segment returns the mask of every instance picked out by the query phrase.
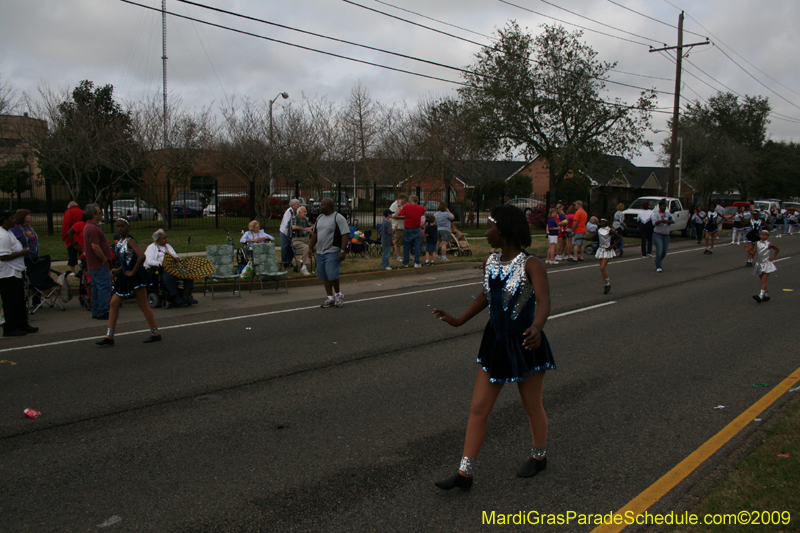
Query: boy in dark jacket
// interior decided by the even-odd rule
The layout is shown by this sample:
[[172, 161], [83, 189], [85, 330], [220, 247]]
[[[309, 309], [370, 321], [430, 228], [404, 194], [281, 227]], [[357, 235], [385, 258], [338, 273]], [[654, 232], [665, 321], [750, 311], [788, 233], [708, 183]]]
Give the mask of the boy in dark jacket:
[[427, 218], [427, 224], [425, 228], [426, 250], [425, 258], [426, 256], [425, 266], [433, 266], [436, 255], [436, 251], [438, 239], [438, 227], [434, 216], [430, 214]]

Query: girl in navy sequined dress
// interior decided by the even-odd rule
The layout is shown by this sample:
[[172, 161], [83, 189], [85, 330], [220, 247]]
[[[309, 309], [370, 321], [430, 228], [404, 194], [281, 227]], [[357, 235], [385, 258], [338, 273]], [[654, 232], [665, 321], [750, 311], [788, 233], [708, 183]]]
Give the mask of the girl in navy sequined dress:
[[121, 267], [112, 269], [111, 273], [114, 278], [113, 294], [110, 303], [108, 328], [106, 337], [95, 343], [101, 346], [113, 346], [116, 324], [119, 314], [123, 298], [134, 295], [151, 329], [151, 335], [143, 341], [147, 343], [161, 341], [161, 336], [157, 327], [152, 309], [148, 305], [146, 289], [151, 283], [149, 275], [143, 267], [145, 256], [137, 242], [130, 234], [130, 223], [126, 218], [120, 217], [115, 223], [120, 240], [115, 249], [116, 256], [120, 261]]
[[454, 476], [436, 483], [438, 487], [447, 490], [458, 487], [465, 491], [471, 487], [475, 462], [485, 437], [488, 418], [504, 383], [516, 382], [529, 423], [533, 441], [532, 453], [516, 474], [521, 477], [531, 477], [546, 468], [547, 419], [542, 402], [542, 395], [545, 371], [556, 368], [548, 341], [542, 329], [550, 313], [549, 288], [546, 271], [542, 262], [523, 250], [531, 244], [529, 225], [523, 212], [514, 206], [505, 205], [494, 208], [490, 217], [486, 234], [490, 246], [503, 250], [489, 256], [485, 261], [483, 291], [469, 308], [457, 319], [443, 310], [433, 309], [434, 316], [455, 327], [463, 325], [486, 307], [490, 308], [490, 320], [485, 329], [477, 360], [480, 366], [475, 384], [460, 468]]

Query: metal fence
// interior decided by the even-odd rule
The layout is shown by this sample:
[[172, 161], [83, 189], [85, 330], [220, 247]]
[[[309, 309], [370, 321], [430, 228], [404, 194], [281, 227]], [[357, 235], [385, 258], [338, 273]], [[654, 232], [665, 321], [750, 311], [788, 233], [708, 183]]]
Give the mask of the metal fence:
[[[123, 215], [130, 220], [137, 231], [164, 229], [200, 229], [229, 230], [232, 235], [246, 229], [251, 220], [257, 220], [265, 231], [276, 232], [290, 199], [297, 198], [308, 208], [310, 219], [318, 215], [320, 199], [333, 198], [337, 211], [344, 214], [350, 224], [365, 228], [375, 228], [382, 219], [384, 210], [390, 206], [401, 192], [420, 197], [420, 202], [430, 214], [437, 210], [440, 202], [444, 202], [456, 217], [455, 222], [462, 229], [485, 227], [491, 209], [498, 205], [511, 202], [527, 213], [532, 223], [544, 224], [546, 217], [546, 206], [552, 203], [547, 195], [535, 195], [530, 198], [516, 198], [506, 195], [504, 188], [487, 195], [476, 188], [451, 189], [418, 187], [402, 188], [375, 184], [363, 185], [341, 182], [326, 188], [313, 188], [297, 183], [275, 183], [274, 192], [258, 194], [255, 183], [220, 184], [215, 180], [212, 186], [202, 189], [176, 186], [170, 182], [154, 185], [143, 185], [131, 192], [119, 192], [113, 201], [100, 204], [104, 211], [103, 225], [107, 232], [113, 233], [116, 218]], [[71, 198], [65, 188], [50, 187], [48, 199], [9, 199], [9, 207], [29, 209], [32, 213], [32, 225], [39, 234], [60, 235], [63, 213]]]

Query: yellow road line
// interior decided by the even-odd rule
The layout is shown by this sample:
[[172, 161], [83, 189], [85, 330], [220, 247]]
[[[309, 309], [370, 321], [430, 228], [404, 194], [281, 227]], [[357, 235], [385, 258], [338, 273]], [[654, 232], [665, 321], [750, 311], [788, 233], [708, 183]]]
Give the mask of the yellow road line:
[[[675, 467], [615, 513], [623, 516], [628, 511], [638, 514], [643, 513], [670, 491], [749, 424], [761, 413], [774, 403], [800, 380], [800, 367], [792, 374], [701, 446]], [[593, 533], [616, 533], [622, 531], [627, 525], [623, 524], [606, 524], [593, 529]]]

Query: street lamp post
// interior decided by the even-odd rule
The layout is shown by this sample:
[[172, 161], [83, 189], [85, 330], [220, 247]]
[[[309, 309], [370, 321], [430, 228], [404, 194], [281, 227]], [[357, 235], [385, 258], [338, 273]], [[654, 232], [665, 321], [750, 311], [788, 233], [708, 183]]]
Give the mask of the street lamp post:
[[273, 166], [274, 152], [273, 120], [273, 106], [276, 100], [280, 97], [287, 100], [289, 96], [287, 92], [281, 92], [273, 99], [269, 101], [269, 134], [270, 150], [269, 173], [269, 180], [270, 194], [274, 194]]

